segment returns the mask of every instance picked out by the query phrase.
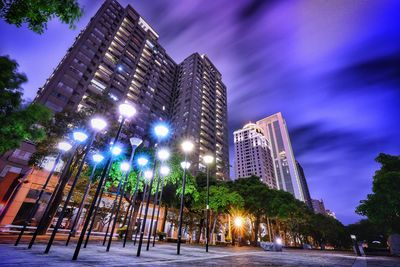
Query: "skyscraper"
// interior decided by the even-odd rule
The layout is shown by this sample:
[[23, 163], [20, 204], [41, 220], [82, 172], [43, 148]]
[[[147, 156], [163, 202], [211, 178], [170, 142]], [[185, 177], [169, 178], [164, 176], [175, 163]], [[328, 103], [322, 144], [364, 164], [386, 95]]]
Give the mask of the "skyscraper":
[[304, 201], [311, 211], [312, 210], [313, 210], [312, 202], [310, 193], [304, 171], [302, 167], [298, 161], [296, 159], [296, 164], [297, 170], [299, 175], [300, 183], [304, 197]]
[[43, 87], [39, 90], [35, 101], [43, 104], [56, 112], [86, 108], [99, 108], [102, 104], [97, 100], [100, 96], [109, 98], [117, 104], [127, 101], [136, 107], [138, 114], [130, 123], [129, 128], [132, 133], [142, 137], [145, 141], [150, 139], [148, 135], [151, 124], [158, 120], [170, 121], [175, 127], [174, 138], [191, 138], [196, 144], [196, 150], [191, 159], [194, 172], [201, 166], [201, 156], [206, 153], [213, 153], [216, 159], [216, 174], [222, 178], [228, 178], [228, 162], [227, 109], [226, 88], [221, 79], [221, 75], [207, 56], [195, 53], [178, 65], [158, 42], [158, 33], [129, 5], [124, 8], [117, 1], [107, 0], [76, 39], [74, 43]]
[[268, 140], [270, 140], [272, 149], [272, 156], [274, 164], [275, 175], [279, 189], [292, 193], [294, 197], [304, 202], [304, 196], [302, 191], [300, 179], [298, 174], [294, 156], [285, 120], [280, 112], [257, 121], [257, 123], [263, 131]]
[[226, 88], [222, 81], [221, 73], [215, 67], [207, 56], [194, 53], [183, 61], [178, 68], [177, 81], [175, 94], [176, 95], [172, 117], [175, 131], [175, 138], [179, 139], [186, 138], [191, 138], [195, 143], [195, 150], [191, 155], [192, 164], [196, 166], [194, 169], [204, 169], [205, 167], [202, 158], [203, 155], [212, 153], [216, 161], [215, 170], [217, 177], [226, 180], [229, 176], [229, 172], [227, 116], [227, 103]]
[[262, 181], [267, 184], [269, 188], [277, 189], [277, 186], [274, 171], [269, 141], [266, 138], [262, 132], [261, 128], [254, 123], [248, 123], [241, 129], [234, 131], [234, 141], [235, 175], [237, 178], [248, 177], [252, 175], [259, 176]]

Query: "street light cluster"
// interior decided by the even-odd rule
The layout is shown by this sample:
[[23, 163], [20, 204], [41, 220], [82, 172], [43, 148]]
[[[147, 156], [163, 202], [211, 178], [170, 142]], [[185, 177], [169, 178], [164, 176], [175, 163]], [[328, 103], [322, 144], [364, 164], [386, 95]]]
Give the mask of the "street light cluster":
[[[59, 179], [37, 228], [32, 237], [29, 248], [33, 245], [40, 229], [44, 227], [50, 215], [50, 207], [55, 201], [56, 196], [62, 192], [73, 174], [70, 170], [71, 165], [74, 160], [77, 148], [81, 145], [84, 152], [83, 157], [70, 187], [61, 212], [46, 248], [45, 253], [49, 252], [59, 228], [66, 214], [73, 192], [80, 177], [84, 164], [93, 163], [92, 171], [76, 216], [72, 224], [66, 246], [79, 227], [78, 223], [93, 180], [94, 174], [98, 165], [105, 159], [107, 160], [102, 170], [98, 185], [89, 208], [86, 213], [82, 228], [72, 260], [77, 259], [86, 234], [85, 247], [88, 243], [104, 190], [105, 184], [109, 177], [110, 170], [115, 158], [123, 153], [123, 148], [118, 142], [121, 131], [125, 121], [131, 118], [137, 113], [135, 108], [127, 103], [122, 103], [118, 108], [121, 118], [118, 130], [110, 147], [110, 154], [93, 153], [89, 161], [89, 155], [97, 134], [107, 128], [107, 123], [102, 117], [95, 117], [90, 120], [91, 131], [90, 135], [81, 130], [72, 132], [73, 142], [61, 141], [56, 145], [59, 152], [52, 168], [27, 219], [24, 224], [15, 245], [19, 243], [21, 238], [39, 206], [40, 200], [61, 158], [69, 154], [67, 162], [62, 171]], [[154, 147], [156, 152], [151, 169], [146, 167], [149, 163], [149, 157], [145, 155], [139, 156], [136, 161], [139, 173], [130, 203], [135, 203], [138, 195], [139, 181], [143, 179], [145, 186], [143, 192], [142, 204], [138, 218], [141, 218], [144, 202], [146, 202], [144, 216], [137, 230], [134, 242], [136, 245], [136, 238], [140, 230], [140, 236], [137, 256], [140, 256], [152, 192], [153, 182], [157, 182], [154, 196], [151, 222], [154, 220], [156, 208], [158, 204], [154, 233], [150, 222], [149, 235], [147, 241], [147, 250], [149, 250], [150, 241], [153, 233], [153, 246], [155, 245], [155, 241], [164, 184], [164, 178], [170, 174], [170, 168], [166, 163], [170, 157], [170, 150], [166, 147], [160, 146], [162, 142], [167, 140], [170, 135], [170, 129], [166, 123], [158, 123], [152, 128], [157, 141]], [[129, 160], [122, 161], [120, 165], [122, 176], [119, 182], [111, 211], [111, 215], [103, 242], [104, 246], [108, 236], [109, 238], [106, 252], [109, 251], [119, 212], [128, 181], [129, 175], [132, 169], [135, 150], [142, 142], [141, 138], [133, 137], [129, 139], [132, 150]], [[177, 254], [180, 254], [185, 189], [186, 183], [186, 174], [191, 165], [187, 158], [194, 148], [194, 144], [188, 140], [181, 142], [181, 148], [185, 158], [180, 164], [183, 172], [181, 202], [179, 214], [179, 221]], [[136, 223], [131, 223], [135, 205], [131, 204], [126, 211], [125, 218], [128, 218], [128, 230]], [[210, 155], [204, 155], [203, 160], [207, 167], [207, 188], [209, 187], [209, 165], [214, 162], [214, 157]], [[208, 251], [209, 226], [209, 191], [207, 190], [207, 224], [206, 251]], [[123, 246], [125, 246], [127, 233], [124, 238]]]

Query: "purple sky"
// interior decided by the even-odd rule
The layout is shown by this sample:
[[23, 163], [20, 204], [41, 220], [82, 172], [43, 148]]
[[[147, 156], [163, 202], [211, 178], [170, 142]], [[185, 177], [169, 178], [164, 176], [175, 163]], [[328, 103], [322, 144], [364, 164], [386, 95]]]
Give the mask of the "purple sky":
[[[327, 208], [333, 210], [341, 221], [347, 224], [360, 219], [353, 211], [360, 199], [364, 199], [371, 189], [372, 177], [378, 166], [373, 160], [379, 152], [400, 154], [400, 25], [397, 12], [400, 8], [400, 1], [357, 1], [232, 1], [176, 0], [130, 1], [125, 0], [120, 3], [125, 5], [129, 2], [153, 27], [160, 35], [160, 41], [177, 63], [193, 52], [206, 53], [220, 70], [228, 89], [230, 135], [248, 121], [254, 121], [276, 112], [281, 111], [286, 118], [296, 158], [303, 165], [313, 198], [322, 198]], [[25, 97], [32, 100], [38, 88], [44, 84], [79, 32], [88, 22], [102, 2], [85, 0], [81, 2], [85, 9], [85, 15], [78, 24], [77, 29], [73, 30], [55, 20], [49, 23], [47, 31], [42, 35], [35, 34], [24, 28], [18, 29], [0, 21], [0, 54], [8, 54], [19, 62], [21, 70], [28, 75], [29, 81], [25, 86]]]

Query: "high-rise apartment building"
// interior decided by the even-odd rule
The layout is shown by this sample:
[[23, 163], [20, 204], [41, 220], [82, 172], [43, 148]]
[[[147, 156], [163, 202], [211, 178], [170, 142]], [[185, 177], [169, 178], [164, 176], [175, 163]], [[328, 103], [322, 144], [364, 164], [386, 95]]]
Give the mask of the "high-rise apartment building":
[[313, 210], [311, 197], [304, 171], [302, 167], [298, 161], [296, 159], [296, 165], [300, 181], [300, 183], [302, 190], [304, 198], [304, 201], [311, 211], [312, 210]]
[[138, 114], [130, 123], [129, 128], [132, 134], [142, 137], [145, 141], [150, 139], [148, 135], [150, 125], [158, 120], [170, 121], [175, 127], [174, 131], [175, 139], [183, 137], [192, 139], [196, 144], [196, 150], [191, 159], [194, 172], [201, 167], [201, 156], [208, 152], [214, 154], [216, 159], [216, 174], [222, 178], [227, 178], [229, 173], [226, 88], [221, 79], [221, 74], [206, 56], [195, 53], [178, 65], [158, 42], [158, 34], [129, 4], [125, 9], [116, 0], [107, 0], [76, 39], [74, 43], [43, 87], [39, 91], [35, 101], [45, 105], [54, 111], [75, 110], [85, 107], [101, 108], [101, 101], [97, 101], [100, 95], [106, 97], [117, 103], [128, 101], [136, 107]]
[[234, 131], [234, 142], [235, 174], [236, 178], [240, 178], [249, 177], [253, 175], [260, 177], [261, 181], [267, 184], [269, 188], [277, 189], [277, 185], [274, 173], [273, 163], [271, 155], [271, 150], [269, 142], [264, 135], [260, 127], [254, 123], [248, 123], [241, 129]]
[[183, 61], [178, 68], [174, 108], [172, 115], [175, 132], [175, 138], [179, 139], [186, 138], [191, 138], [195, 143], [195, 150], [191, 155], [192, 164], [196, 166], [194, 169], [204, 169], [205, 167], [202, 158], [203, 155], [211, 153], [215, 159], [215, 170], [216, 174], [219, 178], [226, 179], [229, 175], [229, 171], [227, 117], [227, 103], [226, 88], [222, 81], [221, 73], [215, 67], [207, 56], [194, 53]]
[[272, 156], [274, 165], [275, 175], [279, 189], [289, 192], [294, 195], [294, 197], [304, 202], [304, 193], [303, 195], [300, 179], [297, 170], [296, 164], [285, 120], [280, 112], [257, 121], [257, 124], [262, 130], [264, 134], [271, 143], [272, 151]]
[[75, 110], [84, 107], [94, 107], [99, 108], [100, 103], [96, 101], [99, 95], [104, 95], [116, 102], [127, 101], [135, 105], [139, 113], [130, 126], [131, 130], [137, 134], [145, 137], [150, 123], [158, 119], [167, 120], [172, 107], [172, 100], [176, 68], [177, 64], [168, 56], [163, 48], [157, 41], [158, 35], [130, 5], [124, 8], [116, 1], [106, 1], [91, 20], [87, 26], [79, 35], [74, 43], [43, 87], [39, 90], [36, 101], [45, 105], [56, 112], [67, 110]]

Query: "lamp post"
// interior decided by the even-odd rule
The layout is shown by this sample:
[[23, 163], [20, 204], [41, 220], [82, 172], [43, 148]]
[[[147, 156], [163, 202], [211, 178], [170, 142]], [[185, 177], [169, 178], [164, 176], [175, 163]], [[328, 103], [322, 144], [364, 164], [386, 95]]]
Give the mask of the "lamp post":
[[131, 201], [131, 205], [127, 212], [128, 221], [127, 226], [127, 230], [125, 236], [124, 235], [123, 247], [125, 247], [129, 230], [131, 227], [131, 222], [134, 209], [138, 193], [139, 182], [142, 175], [142, 171], [144, 167], [145, 166], [146, 166], [148, 162], [147, 158], [143, 157], [139, 157], [137, 161], [140, 169], [138, 176], [136, 180], [135, 191], [133, 197]]
[[209, 165], [214, 161], [214, 157], [211, 155], [207, 155], [203, 157], [203, 160], [206, 165], [207, 171], [206, 169], [207, 175], [207, 188], [206, 207], [206, 252], [208, 252], [209, 248], [209, 215], [210, 217], [209, 210]]
[[[63, 207], [52, 233], [47, 245], [44, 253], [47, 254], [50, 250], [53, 243], [58, 230], [63, 220], [75, 188], [82, 171], [85, 163], [88, 156], [93, 143], [96, 138], [98, 132], [103, 130], [107, 124], [103, 120], [99, 128], [98, 122], [98, 118], [95, 118], [95, 123], [91, 122], [93, 131], [89, 139], [89, 141], [84, 152], [84, 154], [77, 172], [74, 178]], [[73, 134], [75, 141], [79, 142], [83, 142], [87, 139], [87, 135], [83, 136], [81, 132], [76, 132]]]
[[[131, 168], [132, 163], [136, 148], [142, 143], [142, 139], [138, 138], [132, 138], [131, 137], [130, 142], [132, 146], [131, 156], [130, 157], [129, 162], [125, 162], [121, 164], [121, 170], [126, 173], [125, 174], [125, 178], [123, 182], [122, 188], [122, 192], [121, 193], [120, 192], [120, 187], [118, 187], [118, 191], [117, 192], [115, 201], [117, 201], [117, 199], [120, 193], [120, 197], [119, 200], [118, 205], [116, 209], [115, 216], [111, 230], [109, 239], [106, 251], [108, 252], [110, 248], [112, 240], [113, 235], [118, 218], [119, 212], [124, 194], [125, 192], [125, 188], [128, 181], [129, 175]], [[121, 180], [122, 182], [122, 177]]]
[[100, 154], [94, 154], [92, 157], [94, 164], [92, 171], [87, 183], [84, 194], [83, 196], [74, 221], [70, 231], [66, 242], [67, 247], [71, 238], [71, 237], [75, 235], [80, 217], [86, 200], [87, 196], [89, 192], [91, 183], [93, 182], [93, 178], [98, 164], [105, 158]]
[[[108, 234], [109, 227], [112, 221], [112, 228], [110, 232], [110, 235], [106, 251], [108, 252], [110, 248], [114, 231], [115, 229], [115, 225], [117, 221], [119, 212], [118, 212], [121, 202], [124, 191], [122, 188], [122, 193], [121, 190], [121, 186], [124, 187], [126, 182], [126, 178], [125, 180], [124, 177], [129, 176], [130, 166], [129, 162], [125, 162], [127, 161], [121, 163], [120, 168], [122, 172], [122, 175], [119, 182], [115, 198], [114, 200], [109, 222], [105, 236], [103, 243], [103, 246]], [[112, 219], [114, 211], [115, 211], [115, 215], [114, 220]], [[119, 197], [120, 192], [121, 194], [121, 198], [119, 198]], [[118, 201], [118, 205], [117, 206], [117, 201]]]
[[[122, 169], [127, 167], [125, 166], [127, 165], [123, 166], [122, 163], [120, 167], [123, 172], [122, 176], [118, 184], [116, 195], [115, 199], [114, 199], [110, 214], [110, 219], [108, 223], [105, 235], [103, 240], [103, 244], [102, 245], [104, 246], [107, 239], [108, 234], [110, 226], [111, 226], [112, 218], [115, 210], [116, 204], [122, 183], [123, 183], [123, 178], [125, 173], [126, 172]], [[115, 147], [111, 147], [111, 151], [112, 155], [117, 156], [118, 154], [119, 156], [122, 151], [122, 149], [118, 146], [113, 146]], [[103, 191], [100, 195], [100, 197], [97, 205], [99, 205], [100, 201], [102, 197]], [[93, 225], [94, 221], [94, 219], [92, 222]]]
[[[149, 193], [147, 197], [146, 205], [143, 222], [142, 226], [140, 230], [140, 235], [137, 253], [137, 257], [139, 257], [141, 253], [141, 249], [143, 241], [144, 234], [147, 217], [150, 201], [151, 196], [151, 192], [154, 180], [157, 162], [156, 157], [154, 157], [153, 171], [153, 175], [150, 181], [149, 188]], [[154, 135], [155, 133], [157, 140], [157, 144], [156, 142], [155, 147], [157, 147], [158, 143], [169, 135], [169, 128], [163, 123], [158, 123], [154, 128]], [[150, 222], [151, 227], [153, 222]]]
[[[144, 172], [144, 178], [145, 178], [144, 182], [145, 186], [143, 192], [143, 193], [140, 210], [138, 215], [137, 218], [139, 218], [140, 222], [139, 221], [138, 227], [135, 234], [134, 243], [134, 247], [136, 244], [137, 236], [139, 232], [140, 232], [142, 227], [142, 223], [141, 219], [144, 203], [145, 198], [146, 198], [148, 183], [151, 179], [153, 175], [153, 172], [150, 170], [148, 170]], [[149, 193], [150, 194], [151, 192], [151, 188]]]
[[39, 194], [27, 218], [24, 222], [24, 224], [14, 245], [17, 247], [28, 225], [31, 221], [37, 210], [39, 206], [39, 202], [43, 194], [55, 171], [56, 167], [57, 166], [62, 155], [69, 151], [72, 147], [71, 143], [66, 142], [62, 142], [58, 143], [57, 147], [60, 152], [58, 154], [56, 158], [49, 174], [39, 193]]
[[[112, 163], [112, 156], [108, 160], [104, 169], [94, 196], [85, 220], [74, 254], [72, 260], [77, 260], [85, 235], [87, 229], [89, 225], [91, 218], [94, 223], [96, 213], [92, 218], [92, 215], [96, 207], [97, 200], [99, 196], [105, 182], [106, 176], [108, 176], [109, 171]], [[124, 103], [119, 105], [119, 111], [122, 118], [116, 135], [114, 139], [113, 146], [117, 143], [124, 123], [126, 119], [133, 117], [136, 113], [136, 109], [132, 106], [128, 104]], [[86, 242], [87, 244], [90, 235], [90, 231], [89, 231]]]
[[[86, 248], [88, 242], [94, 225], [98, 209], [100, 205], [101, 201], [104, 191], [104, 187], [102, 187], [101, 190], [100, 194], [98, 198], [97, 203], [94, 210], [92, 220], [91, 220], [89, 229], [87, 232], [86, 239], [84, 244], [84, 248]], [[105, 185], [106, 179], [107, 179], [115, 157], [119, 156], [122, 152], [122, 148], [118, 145], [112, 145], [110, 149], [111, 152], [110, 163], [107, 168], [103, 170], [103, 175], [105, 170], [106, 175], [104, 176], [106, 177], [104, 183]], [[106, 236], [103, 241], [103, 245], [105, 244]]]
[[155, 233], [153, 239], [153, 248], [155, 245], [156, 233], [158, 224], [160, 211], [162, 200], [162, 196], [164, 184], [164, 178], [170, 173], [170, 169], [169, 167], [164, 165], [160, 167], [160, 174], [162, 178], [161, 185], [160, 197], [158, 201], [157, 218], [156, 217], [155, 228]]
[[[160, 178], [160, 174], [157, 179], [156, 191], [155, 194], [153, 204], [152, 214], [149, 232], [148, 234], [147, 245], [146, 250], [148, 251], [149, 249], [151, 238], [153, 227], [153, 222], [155, 213], [155, 209], [158, 201], [158, 194], [161, 177]], [[157, 156], [160, 161], [163, 162], [169, 158], [170, 157], [170, 153], [168, 149], [164, 148], [162, 148], [157, 151]], [[156, 235], [157, 227], [155, 227], [154, 236]], [[155, 223], [157, 224], [157, 220]]]
[[187, 170], [190, 166], [190, 164], [187, 160], [187, 158], [188, 154], [192, 151], [194, 146], [192, 142], [191, 142], [187, 140], [181, 144], [181, 147], [185, 156], [185, 161], [181, 163], [181, 167], [182, 167], [184, 171], [183, 176], [182, 187], [182, 191], [180, 207], [179, 216], [178, 239], [177, 244], [177, 255], [180, 255], [180, 251], [182, 230], [183, 216], [184, 202], [184, 198], [186, 182], [186, 174]]
[[[34, 244], [38, 234], [43, 228], [47, 228], [47, 220], [51, 219], [52, 215], [51, 213], [51, 209], [57, 196], [59, 196], [62, 192], [70, 178], [72, 174], [72, 172], [70, 169], [77, 148], [79, 143], [75, 143], [71, 149], [71, 154], [55, 187], [53, 191], [41, 218], [34, 233], [28, 246], [28, 249], [31, 249]], [[47, 231], [47, 229], [44, 230]]]

